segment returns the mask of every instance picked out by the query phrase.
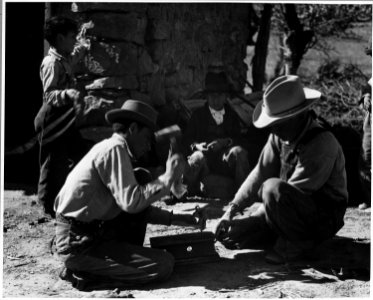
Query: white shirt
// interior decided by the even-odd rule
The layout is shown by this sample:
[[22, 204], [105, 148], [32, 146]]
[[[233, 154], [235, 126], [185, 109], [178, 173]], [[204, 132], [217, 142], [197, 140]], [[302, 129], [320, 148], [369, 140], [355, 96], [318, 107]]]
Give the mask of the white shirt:
[[66, 217], [73, 217], [80, 221], [89, 222], [93, 220], [108, 220], [117, 216], [122, 210], [129, 213], [136, 213], [141, 211], [148, 207], [154, 202], [169, 194], [170, 189], [166, 186], [161, 177], [145, 185], [139, 185], [136, 180], [131, 162], [127, 145], [124, 136], [114, 133], [111, 138], [102, 141], [94, 146], [88, 153], [75, 167], [68, 176], [64, 185], [56, 198], [54, 207], [56, 212]]
[[218, 125], [222, 124], [224, 119], [225, 110], [223, 106], [223, 109], [218, 111], [219, 110], [215, 110], [209, 106], [209, 110], [210, 110], [212, 116], [217, 124]]

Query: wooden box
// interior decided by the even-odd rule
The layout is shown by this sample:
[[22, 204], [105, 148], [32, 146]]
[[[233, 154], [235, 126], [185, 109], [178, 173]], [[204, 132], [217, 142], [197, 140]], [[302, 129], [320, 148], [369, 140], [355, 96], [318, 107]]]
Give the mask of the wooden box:
[[212, 232], [198, 232], [194, 233], [188, 233], [184, 234], [154, 237], [150, 238], [150, 244], [152, 248], [164, 249], [172, 254], [175, 258], [175, 263], [179, 265], [182, 264], [188, 264], [206, 262], [216, 261], [220, 259], [218, 254], [215, 249], [214, 242], [214, 236]]

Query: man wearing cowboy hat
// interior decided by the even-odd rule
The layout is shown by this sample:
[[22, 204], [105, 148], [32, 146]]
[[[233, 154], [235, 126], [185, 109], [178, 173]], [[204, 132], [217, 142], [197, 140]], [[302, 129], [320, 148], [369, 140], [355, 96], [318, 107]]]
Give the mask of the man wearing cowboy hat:
[[71, 172], [55, 200], [56, 222], [56, 246], [57, 252], [64, 262], [65, 268], [60, 277], [78, 284], [78, 288], [85, 289], [87, 284], [99, 284], [106, 287], [147, 283], [168, 278], [173, 269], [174, 259], [169, 253], [160, 250], [143, 247], [146, 226], [148, 222], [166, 225], [176, 225], [199, 226], [198, 217], [192, 214], [176, 214], [150, 205], [169, 194], [171, 185], [182, 174], [184, 167], [181, 156], [170, 154], [166, 163], [166, 172], [153, 181], [147, 180], [139, 183], [133, 168], [133, 163], [149, 150], [152, 135], [156, 125], [157, 112], [150, 106], [137, 100], [127, 100], [120, 109], [111, 110], [106, 115], [107, 122], [112, 125], [114, 133], [111, 137], [96, 144]]
[[[277, 78], [266, 88], [262, 101], [258, 103], [253, 114], [253, 122], [256, 127], [261, 128], [269, 127], [270, 135], [257, 164], [241, 186], [223, 217], [219, 220], [215, 230], [216, 237], [228, 248], [257, 248], [275, 244], [274, 248], [266, 256], [267, 261], [274, 263], [282, 263], [302, 257], [318, 243], [335, 235], [342, 226], [348, 198], [344, 157], [341, 147], [332, 133], [322, 128], [312, 117], [309, 108], [321, 96], [321, 92], [303, 87], [298, 77], [289, 75]], [[244, 208], [250, 206], [255, 202], [260, 202], [258, 209], [251, 214], [246, 211], [240, 216]]]
[[241, 145], [241, 133], [239, 119], [238, 115], [233, 111], [227, 103], [228, 94], [230, 90], [228, 80], [224, 72], [216, 73], [210, 72], [206, 74], [205, 83], [205, 88], [207, 99], [207, 103], [201, 108], [196, 110], [192, 115], [185, 134], [184, 139], [188, 154], [191, 154], [188, 159], [188, 166], [183, 178], [188, 187], [188, 193], [199, 192], [199, 183], [211, 173], [223, 175], [232, 178], [235, 182], [237, 188], [240, 186], [249, 173], [249, 168], [248, 153]]

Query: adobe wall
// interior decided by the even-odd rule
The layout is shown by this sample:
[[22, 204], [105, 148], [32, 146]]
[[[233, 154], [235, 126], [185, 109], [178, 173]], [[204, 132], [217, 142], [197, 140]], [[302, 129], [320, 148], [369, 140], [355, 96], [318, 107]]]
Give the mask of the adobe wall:
[[173, 112], [180, 110], [180, 103], [192, 98], [204, 89], [204, 77], [209, 67], [225, 68], [231, 78], [236, 90], [242, 91], [245, 84], [247, 67], [243, 61], [246, 56], [246, 45], [249, 21], [248, 4], [180, 3], [81, 3], [68, 4], [64, 3], [53, 9], [54, 13], [64, 13], [75, 18], [85, 29], [85, 37], [89, 39], [91, 46], [89, 54], [77, 70], [80, 84], [85, 86], [90, 96], [86, 98], [89, 110], [88, 118], [84, 120], [84, 125], [91, 126], [104, 125], [104, 112], [113, 107], [120, 107], [126, 99], [131, 98], [145, 101], [153, 105], [160, 111], [165, 111], [164, 118], [172, 118]]

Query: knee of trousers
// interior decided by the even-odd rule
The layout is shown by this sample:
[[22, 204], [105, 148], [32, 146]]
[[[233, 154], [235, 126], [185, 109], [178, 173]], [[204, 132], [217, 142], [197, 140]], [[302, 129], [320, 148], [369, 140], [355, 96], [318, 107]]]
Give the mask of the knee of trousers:
[[158, 266], [157, 278], [160, 280], [165, 280], [169, 278], [173, 271], [175, 262], [174, 256], [167, 252], [160, 250], [163, 252], [162, 255], [160, 255], [157, 262]]
[[262, 185], [259, 191], [259, 198], [262, 199], [263, 205], [264, 203], [265, 210], [269, 210], [278, 209], [283, 203], [284, 205], [287, 200], [289, 198], [285, 196], [286, 188], [288, 184], [284, 181], [278, 178], [270, 178], [265, 181]]
[[198, 175], [200, 171], [207, 162], [206, 163], [206, 158], [202, 152], [200, 151], [195, 151], [192, 155], [188, 157], [188, 163], [185, 172], [184, 177], [188, 178], [193, 179]]

